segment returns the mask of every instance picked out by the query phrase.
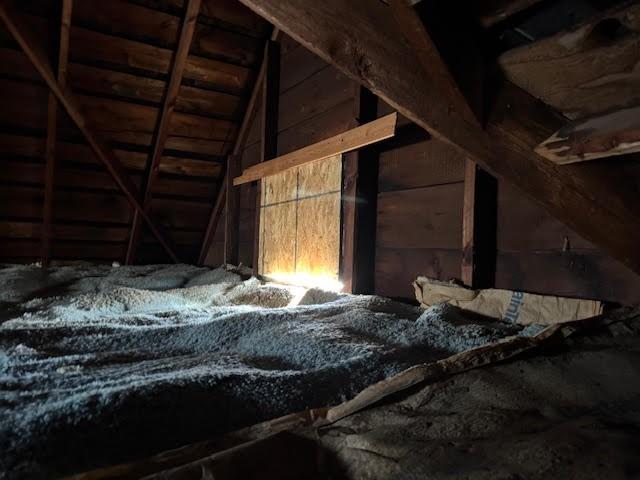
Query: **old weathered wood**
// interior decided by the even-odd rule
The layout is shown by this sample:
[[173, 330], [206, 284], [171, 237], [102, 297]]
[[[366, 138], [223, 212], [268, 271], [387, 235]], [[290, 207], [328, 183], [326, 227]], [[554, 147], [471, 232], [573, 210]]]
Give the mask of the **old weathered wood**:
[[442, 95], [447, 103], [469, 122], [473, 123], [478, 121], [475, 114], [443, 59], [421, 19], [415, 13], [411, 4], [408, 0], [388, 0], [393, 16], [401, 27], [403, 34], [414, 50], [419, 62], [432, 76], [435, 86]]
[[[279, 103], [280, 83], [280, 71], [281, 55], [279, 42], [269, 40], [265, 52], [265, 69], [262, 93], [262, 101], [260, 133], [261, 137], [259, 162], [262, 163], [272, 159], [277, 156], [278, 140]], [[258, 181], [256, 196], [256, 201], [254, 213], [254, 242], [252, 268], [255, 274], [261, 273], [259, 265], [261, 251], [260, 246], [261, 234], [260, 223], [262, 196], [262, 184]], [[228, 185], [233, 185], [230, 179]]]
[[367, 146], [394, 136], [397, 122], [397, 114], [393, 113], [338, 135], [266, 162], [252, 166], [244, 170], [242, 175], [234, 179], [234, 185], [239, 185], [260, 179], [270, 175], [276, 174], [288, 169], [341, 154]]
[[465, 167], [462, 232], [462, 256], [461, 279], [465, 285], [474, 288], [493, 288], [495, 280], [497, 198], [497, 183], [488, 173], [483, 171], [472, 160], [467, 160]]
[[638, 66], [640, 62], [640, 3], [627, 1], [623, 6], [598, 15], [575, 28], [504, 53], [499, 60], [500, 65], [509, 80], [563, 113], [571, 119], [579, 119], [612, 110], [640, 104], [640, 89], [638, 85]]
[[401, 29], [393, 19], [389, 7], [382, 2], [329, 0], [312, 4], [303, 0], [283, 0], [275, 3], [265, 0], [241, 0], [248, 6], [313, 51], [371, 90], [404, 115], [427, 130], [435, 137], [452, 144], [492, 174], [513, 183], [563, 221], [636, 271], [640, 273], [640, 250], [636, 247], [640, 237], [640, 207], [633, 189], [623, 177], [617, 178], [614, 172], [601, 171], [602, 177], [596, 178], [594, 172], [555, 166], [535, 153], [533, 148], [556, 129], [560, 120], [550, 111], [541, 107], [508, 84], [500, 85], [494, 97], [495, 101], [485, 131], [467, 122], [457, 112], [449, 110], [447, 104], [437, 95], [434, 81], [424, 69], [415, 69], [413, 51], [403, 39]]
[[[50, 92], [48, 98], [48, 105], [47, 134], [45, 150], [45, 175], [44, 198], [41, 257], [44, 269], [49, 266], [50, 261], [53, 214], [53, 196], [55, 169], [57, 133], [57, 101], [54, 94]], [[60, 21], [60, 27], [57, 66], [57, 79], [61, 88], [65, 88], [67, 81], [67, 67], [69, 47], [69, 35], [73, 5], [73, 0], [63, 0]]]
[[[240, 204], [240, 193], [239, 189], [233, 188], [226, 188], [225, 211], [224, 238], [224, 263], [234, 265], [238, 265], [239, 244]], [[241, 157], [230, 154], [227, 161], [227, 166], [225, 180], [225, 184], [229, 185], [233, 178], [238, 174], [241, 169]]]
[[474, 2], [473, 8], [478, 18], [481, 25], [487, 29], [499, 23], [507, 20], [513, 16], [540, 3], [543, 0], [491, 0], [480, 2]]
[[[344, 156], [343, 163], [342, 192], [342, 222], [341, 269], [340, 276], [344, 291], [359, 294], [374, 294], [376, 235], [377, 191], [378, 175], [378, 152], [372, 148], [366, 148], [348, 153]], [[377, 97], [357, 83], [352, 86], [353, 98], [353, 126], [361, 125], [375, 119], [377, 114]]]
[[[255, 115], [258, 103], [259, 96], [262, 89], [266, 72], [266, 56], [264, 58], [246, 110], [232, 150], [232, 155], [240, 155], [246, 143]], [[227, 184], [225, 175], [225, 180], [221, 186], [216, 199], [203, 239], [198, 262], [201, 266], [205, 261], [215, 233], [220, 218], [225, 204]], [[274, 42], [278, 40], [281, 34], [280, 30], [276, 28], [271, 35], [270, 40]], [[268, 46], [268, 42], [265, 46], [265, 56]]]
[[558, 164], [566, 164], [591, 160], [636, 152], [640, 152], [640, 106], [636, 106], [619, 110], [594, 117], [569, 123], [539, 145], [536, 150], [540, 155]]
[[[159, 166], [169, 133], [169, 129], [180, 88], [186, 63], [189, 53], [200, 7], [201, 0], [188, 0], [184, 18], [182, 23], [178, 45], [173, 61], [170, 78], [165, 95], [162, 108], [156, 126], [152, 151], [148, 161], [143, 184], [141, 201], [143, 208], [149, 211], [154, 184], [159, 172]], [[136, 210], [134, 213], [129, 242], [125, 259], [127, 265], [133, 263], [137, 249], [142, 219]]]
[[163, 247], [174, 261], [178, 261], [171, 248], [153, 221], [138, 201], [138, 195], [137, 190], [124, 171], [118, 159], [110, 148], [104, 144], [94, 133], [87, 120], [81, 111], [74, 96], [68, 90], [64, 91], [57, 82], [56, 78], [48, 63], [46, 55], [26, 28], [20, 24], [7, 2], [2, 2], [0, 6], [0, 17], [7, 28], [24, 51], [71, 118], [83, 134], [97, 156], [101, 160], [123, 192], [132, 206], [139, 211], [151, 230]]

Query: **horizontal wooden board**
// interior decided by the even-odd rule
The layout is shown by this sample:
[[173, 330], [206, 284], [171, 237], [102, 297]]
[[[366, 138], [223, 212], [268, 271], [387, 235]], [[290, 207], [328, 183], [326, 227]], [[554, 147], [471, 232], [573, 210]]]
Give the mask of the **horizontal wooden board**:
[[324, 159], [369, 145], [391, 137], [395, 134], [397, 114], [392, 114], [362, 125], [317, 143], [308, 146], [301, 149], [258, 164], [244, 170], [241, 176], [235, 178], [233, 184], [237, 185], [282, 172], [287, 169]]
[[462, 227], [463, 183], [453, 184], [391, 192], [385, 192], [378, 195], [377, 234], [376, 244], [382, 248], [406, 248], [457, 249], [461, 248], [462, 242]]
[[640, 300], [640, 278], [621, 264], [592, 250], [569, 252], [545, 252], [541, 253], [525, 252], [510, 253], [498, 252], [495, 284], [499, 288], [514, 289], [544, 294], [605, 300], [628, 304], [637, 304]]
[[534, 202], [510, 185], [504, 182], [498, 182], [497, 250], [504, 252], [526, 252], [554, 250], [559, 252], [565, 245], [565, 239], [568, 239], [568, 247], [580, 249], [595, 249], [594, 245], [581, 237], [549, 214]]
[[[121, 258], [126, 248], [126, 243], [96, 243], [65, 241], [52, 242], [51, 249], [51, 257], [57, 259], [82, 260], [115, 260]], [[22, 257], [31, 258], [38, 258], [40, 254], [40, 241], [28, 240], [0, 239], [0, 258], [18, 258]]]
[[462, 254], [460, 250], [428, 249], [397, 249], [377, 248], [376, 252], [375, 279], [375, 294], [384, 296], [415, 300], [415, 296], [412, 283], [418, 275], [422, 275], [446, 281], [459, 278]]
[[463, 181], [464, 177], [464, 165], [465, 159], [452, 147], [435, 139], [429, 140], [382, 152], [379, 157], [379, 191], [383, 192], [451, 183]]

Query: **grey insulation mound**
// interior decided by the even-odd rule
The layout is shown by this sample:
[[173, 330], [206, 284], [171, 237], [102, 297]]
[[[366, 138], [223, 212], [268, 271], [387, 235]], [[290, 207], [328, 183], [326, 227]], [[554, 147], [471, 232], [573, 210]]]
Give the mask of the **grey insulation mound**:
[[9, 266], [0, 269], [0, 425], [0, 469], [2, 478], [47, 478], [138, 458], [310, 407], [328, 406], [347, 400], [367, 386], [419, 363], [432, 361], [521, 332], [520, 326], [497, 322], [469, 321], [451, 307], [437, 306], [426, 311], [379, 297], [340, 295], [309, 291], [296, 306], [288, 306], [295, 296], [290, 290], [253, 279], [243, 281], [233, 273], [181, 265], [136, 267], [63, 267], [44, 273], [39, 267]]

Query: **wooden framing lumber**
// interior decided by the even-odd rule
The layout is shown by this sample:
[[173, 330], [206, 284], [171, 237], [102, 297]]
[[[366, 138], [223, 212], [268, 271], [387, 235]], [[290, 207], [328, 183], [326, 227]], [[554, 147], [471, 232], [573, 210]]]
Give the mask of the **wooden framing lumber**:
[[242, 175], [234, 179], [234, 185], [239, 185], [280, 173], [288, 169], [355, 150], [392, 137], [394, 137], [397, 123], [397, 113], [393, 113], [386, 116], [327, 139], [266, 162], [255, 165], [244, 170]]
[[640, 152], [640, 106], [623, 109], [586, 119], [569, 123], [539, 145], [536, 149], [537, 153], [557, 164], [564, 164], [580, 162], [635, 152]]
[[[279, 43], [270, 40], [265, 51], [265, 73], [262, 91], [261, 146], [260, 164], [270, 160], [277, 156], [279, 108], [280, 74], [281, 53]], [[260, 246], [261, 231], [260, 226], [262, 191], [261, 181], [257, 185], [254, 225], [254, 242], [252, 266], [255, 275], [259, 274]]]
[[[259, 95], [262, 89], [267, 65], [264, 58], [240, 127], [232, 153], [234, 155], [240, 155], [246, 143], [253, 120], [255, 116]], [[220, 187], [210, 217], [203, 239], [197, 264], [202, 265], [205, 261], [219, 222], [225, 204], [227, 184], [225, 174], [225, 179]], [[273, 31], [270, 39], [274, 41], [278, 40], [281, 34], [280, 30], [276, 28]], [[267, 47], [265, 44], [265, 55]]]
[[388, 6], [382, 2], [329, 0], [312, 3], [302, 0], [240, 0], [246, 5], [346, 74], [364, 85], [394, 108], [437, 138], [450, 144], [475, 161], [493, 175], [512, 183], [567, 225], [587, 239], [600, 246], [636, 272], [640, 272], [640, 209], [634, 189], [623, 175], [606, 169], [558, 167], [534, 152], [535, 146], [557, 129], [562, 120], [551, 111], [509, 83], [497, 84], [493, 104], [485, 130], [468, 122], [456, 112], [448, 109], [428, 72], [414, 67], [414, 52], [403, 39], [401, 27], [394, 21]]
[[[342, 197], [342, 240], [340, 278], [344, 286], [343, 291], [356, 294], [374, 294], [376, 234], [379, 152], [374, 148], [370, 147], [347, 153], [343, 160]], [[354, 118], [353, 123], [354, 127], [375, 119], [377, 115], [377, 97], [359, 84], [354, 83]]]
[[[180, 90], [181, 84], [195, 29], [200, 8], [201, 0], [188, 0], [184, 18], [182, 24], [178, 46], [173, 58], [170, 77], [155, 131], [152, 149], [145, 173], [144, 182], [142, 188], [142, 206], [148, 213], [151, 200], [151, 193], [159, 171], [159, 166], [169, 133], [169, 128], [172, 116]], [[126, 264], [130, 264], [134, 261], [140, 234], [141, 220], [140, 213], [136, 209], [134, 212], [131, 230], [125, 261]]]
[[[41, 254], [43, 268], [48, 267], [50, 263], [53, 216], [53, 196], [55, 169], [55, 162], [57, 135], [57, 100], [53, 93], [49, 92], [48, 99], [47, 122], [47, 133], [45, 151], [45, 180], [44, 191], [43, 222], [41, 236], [42, 245]], [[67, 81], [67, 69], [69, 46], [69, 37], [73, 4], [73, 0], [63, 0], [62, 5], [60, 21], [59, 43], [57, 65], [57, 80], [61, 88], [65, 88]]]
[[463, 208], [462, 251], [461, 279], [464, 284], [472, 288], [493, 288], [495, 283], [497, 212], [497, 182], [491, 175], [481, 169], [472, 160], [466, 160], [465, 167]]
[[540, 3], [543, 0], [488, 0], [490, 1], [477, 2], [477, 8], [480, 24], [485, 28], [489, 28], [497, 24], [507, 20], [513, 16]]
[[[226, 189], [225, 210], [224, 247], [224, 264], [238, 265], [239, 244], [240, 200], [240, 193], [238, 189]], [[227, 166], [225, 180], [225, 184], [229, 184], [235, 176], [239, 173], [241, 166], [241, 157], [234, 155], [229, 155], [227, 161]]]
[[408, 0], [388, 0], [392, 13], [397, 22], [404, 27], [402, 31], [408, 42], [414, 47], [416, 56], [421, 64], [432, 76], [436, 87], [445, 97], [448, 104], [467, 120], [472, 123], [478, 123], [476, 115], [467, 100], [464, 96], [448, 67], [444, 62], [437, 48], [420, 18], [415, 13], [413, 7]]
[[169, 244], [153, 221], [139, 202], [137, 189], [130, 179], [113, 151], [99, 139], [69, 89], [64, 90], [58, 83], [44, 52], [31, 32], [21, 24], [7, 1], [0, 2], [0, 17], [8, 30], [15, 39], [58, 100], [82, 133], [99, 160], [103, 163], [131, 205], [138, 211], [162, 246], [172, 259], [177, 262], [177, 258]]

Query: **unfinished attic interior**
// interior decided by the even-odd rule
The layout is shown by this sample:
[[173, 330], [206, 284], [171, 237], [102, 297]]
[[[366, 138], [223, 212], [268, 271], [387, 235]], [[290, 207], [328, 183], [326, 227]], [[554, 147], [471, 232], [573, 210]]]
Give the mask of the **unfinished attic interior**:
[[612, 0], [491, 0], [480, 2], [417, 0], [0, 0], [0, 479], [469, 479], [640, 479], [640, 2]]

